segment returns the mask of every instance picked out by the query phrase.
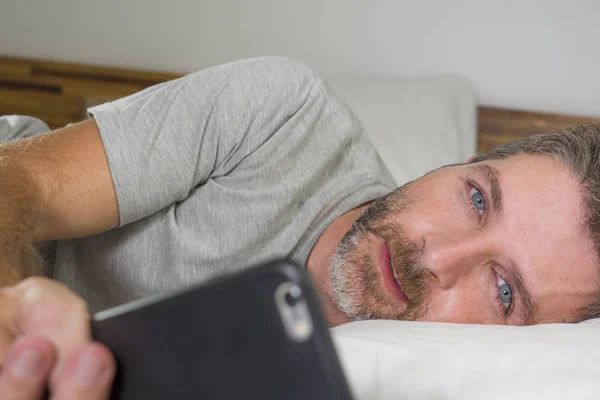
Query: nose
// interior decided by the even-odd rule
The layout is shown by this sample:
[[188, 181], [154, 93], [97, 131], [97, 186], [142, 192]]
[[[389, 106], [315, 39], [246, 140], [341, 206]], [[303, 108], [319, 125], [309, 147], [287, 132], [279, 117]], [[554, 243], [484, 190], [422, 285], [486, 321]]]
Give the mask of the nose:
[[489, 242], [480, 235], [456, 234], [446, 234], [432, 233], [423, 236], [422, 266], [434, 277], [435, 284], [444, 289], [450, 288], [469, 276], [480, 266], [484, 265], [490, 258], [491, 252], [491, 246]]

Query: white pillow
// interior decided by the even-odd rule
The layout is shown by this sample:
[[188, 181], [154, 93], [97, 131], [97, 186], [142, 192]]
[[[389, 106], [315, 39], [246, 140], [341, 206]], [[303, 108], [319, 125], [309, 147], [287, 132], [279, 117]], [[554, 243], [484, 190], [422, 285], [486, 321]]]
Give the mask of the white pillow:
[[443, 165], [462, 162], [476, 153], [476, 101], [472, 87], [466, 80], [453, 76], [442, 76], [425, 78], [382, 77], [374, 76], [325, 77], [324, 79], [358, 116], [365, 126], [372, 142], [397, 183], [401, 185]]
[[600, 399], [600, 320], [592, 320], [577, 324], [553, 324], [524, 327], [388, 321], [376, 321], [356, 322], [340, 326], [331, 330], [341, 360], [357, 400], [419, 399], [504, 400]]

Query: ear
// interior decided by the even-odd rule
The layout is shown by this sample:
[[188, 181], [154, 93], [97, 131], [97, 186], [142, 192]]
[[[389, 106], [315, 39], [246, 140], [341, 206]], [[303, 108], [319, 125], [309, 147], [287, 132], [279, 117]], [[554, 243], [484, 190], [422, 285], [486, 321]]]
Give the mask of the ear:
[[461, 164], [468, 164], [472, 162], [477, 156], [478, 155], [474, 155], [472, 156], [468, 159]]

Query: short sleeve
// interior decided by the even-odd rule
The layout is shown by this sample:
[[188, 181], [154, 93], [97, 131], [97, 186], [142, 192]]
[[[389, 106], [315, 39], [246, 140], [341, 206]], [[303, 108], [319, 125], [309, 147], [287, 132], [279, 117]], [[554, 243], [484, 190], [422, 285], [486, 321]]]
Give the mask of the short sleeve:
[[155, 86], [128, 97], [89, 109], [89, 114], [95, 118], [100, 130], [116, 191], [122, 225], [141, 219], [175, 202], [184, 200], [192, 190], [201, 186], [213, 176], [231, 173], [237, 162], [256, 150], [303, 105], [316, 78], [311, 68], [303, 63], [281, 57], [268, 57], [241, 61], [204, 70], [179, 79]]

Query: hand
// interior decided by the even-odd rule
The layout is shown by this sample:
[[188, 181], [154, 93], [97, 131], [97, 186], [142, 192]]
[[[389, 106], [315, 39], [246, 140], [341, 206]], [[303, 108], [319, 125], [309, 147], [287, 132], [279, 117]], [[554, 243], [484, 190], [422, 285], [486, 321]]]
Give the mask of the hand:
[[108, 399], [116, 368], [113, 356], [105, 346], [91, 340], [90, 316], [84, 300], [59, 283], [46, 278], [35, 277], [29, 278], [14, 286], [0, 289], [0, 363], [2, 367], [0, 371], [0, 399], [40, 400], [47, 385], [50, 390], [52, 400], [90, 399]]

